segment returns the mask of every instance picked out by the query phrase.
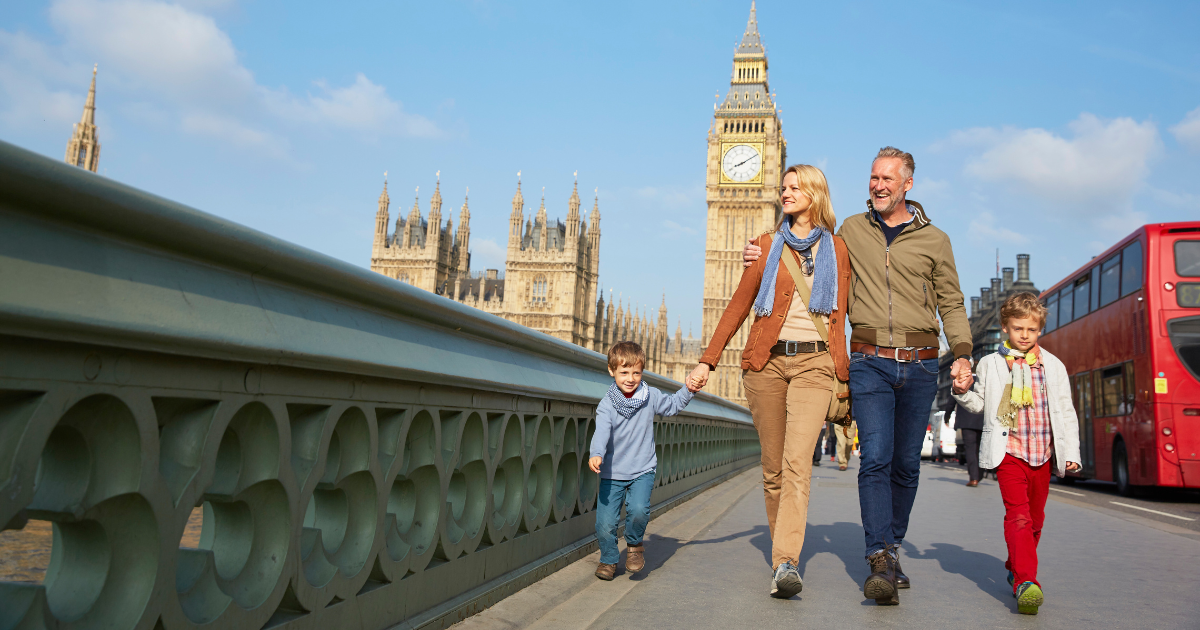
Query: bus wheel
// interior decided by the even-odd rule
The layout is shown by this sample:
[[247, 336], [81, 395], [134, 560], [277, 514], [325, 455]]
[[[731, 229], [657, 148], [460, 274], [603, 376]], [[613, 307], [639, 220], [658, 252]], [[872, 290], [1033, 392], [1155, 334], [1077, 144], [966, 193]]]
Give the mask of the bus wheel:
[[1122, 496], [1133, 496], [1135, 488], [1130, 482], [1127, 451], [1124, 442], [1118, 442], [1114, 448], [1113, 464], [1114, 468], [1113, 477], [1116, 483], [1118, 493]]

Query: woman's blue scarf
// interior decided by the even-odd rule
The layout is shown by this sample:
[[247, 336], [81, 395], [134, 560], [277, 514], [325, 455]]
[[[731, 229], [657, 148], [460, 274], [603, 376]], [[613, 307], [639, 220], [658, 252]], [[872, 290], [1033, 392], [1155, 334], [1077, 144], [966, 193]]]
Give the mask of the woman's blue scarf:
[[776, 281], [780, 266], [784, 242], [795, 251], [808, 251], [819, 238], [820, 244], [814, 260], [815, 275], [808, 308], [812, 312], [828, 316], [836, 309], [838, 272], [837, 263], [832, 235], [821, 226], [814, 226], [807, 237], [802, 239], [794, 235], [790, 230], [791, 218], [789, 217], [780, 227], [768, 253], [761, 283], [753, 308], [757, 315], [765, 317], [771, 315], [775, 296]]

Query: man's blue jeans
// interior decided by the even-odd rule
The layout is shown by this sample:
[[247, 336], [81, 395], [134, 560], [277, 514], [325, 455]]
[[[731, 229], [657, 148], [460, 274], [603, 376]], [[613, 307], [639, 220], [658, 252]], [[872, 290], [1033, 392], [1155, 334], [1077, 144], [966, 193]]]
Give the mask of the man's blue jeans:
[[936, 359], [908, 362], [857, 353], [851, 353], [850, 384], [853, 416], [858, 423], [861, 461], [858, 475], [861, 516], [865, 534], [866, 552], [868, 556], [891, 545], [901, 545], [906, 532], [919, 481], [921, 449], [937, 388], [938, 363]]
[[616, 538], [621, 505], [625, 504], [626, 518], [624, 537], [628, 545], [637, 545], [641, 544], [650, 516], [650, 496], [654, 485], [655, 471], [651, 470], [632, 480], [601, 479], [597, 501], [596, 518], [596, 534], [601, 552], [600, 563], [617, 564], [619, 557], [619, 552]]

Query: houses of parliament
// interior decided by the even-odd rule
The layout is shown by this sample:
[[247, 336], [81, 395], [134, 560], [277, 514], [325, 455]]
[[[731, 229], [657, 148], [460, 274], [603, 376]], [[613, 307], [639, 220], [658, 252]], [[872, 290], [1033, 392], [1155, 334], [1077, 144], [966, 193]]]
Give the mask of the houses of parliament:
[[[566, 205], [565, 221], [549, 217], [544, 196], [532, 216], [528, 216], [519, 178], [510, 213], [505, 270], [471, 271], [469, 213], [468, 199], [464, 198], [456, 228], [449, 211], [443, 216], [440, 182], [435, 184], [426, 215], [416, 199], [406, 216], [401, 211], [391, 225], [387, 184], [379, 197], [371, 259], [371, 270], [603, 354], [616, 341], [632, 339], [644, 347], [648, 356], [647, 370], [681, 381], [691, 371], [736, 288], [742, 272], [741, 249], [745, 241], [772, 227], [780, 209], [777, 193], [787, 151], [774, 99], [769, 90], [767, 54], [757, 29], [756, 10], [752, 2], [746, 29], [734, 52], [730, 88], [723, 102], [716, 106], [707, 137], [706, 201], [707, 205], [702, 338], [684, 337], [680, 326], [670, 335], [665, 298], [656, 313], [640, 313], [615, 304], [598, 292], [601, 218], [598, 196], [584, 216], [577, 183]], [[739, 404], [747, 404], [741, 385], [740, 362], [748, 323], [730, 342], [710, 380], [709, 391]]]

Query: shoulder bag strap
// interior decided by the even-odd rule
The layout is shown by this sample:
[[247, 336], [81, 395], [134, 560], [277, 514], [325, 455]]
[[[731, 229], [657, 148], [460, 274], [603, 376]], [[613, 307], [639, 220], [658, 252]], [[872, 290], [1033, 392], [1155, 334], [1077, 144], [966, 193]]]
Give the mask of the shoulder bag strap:
[[796, 285], [796, 289], [804, 303], [822, 341], [828, 344], [828, 331], [823, 317], [807, 309], [807, 306], [810, 302], [811, 292], [796, 262], [795, 257], [790, 251], [791, 247], [785, 247], [782, 253], [782, 258], [785, 266], [791, 275]]

